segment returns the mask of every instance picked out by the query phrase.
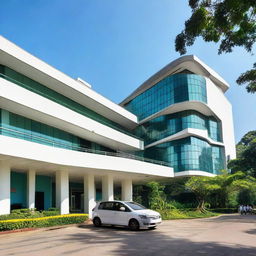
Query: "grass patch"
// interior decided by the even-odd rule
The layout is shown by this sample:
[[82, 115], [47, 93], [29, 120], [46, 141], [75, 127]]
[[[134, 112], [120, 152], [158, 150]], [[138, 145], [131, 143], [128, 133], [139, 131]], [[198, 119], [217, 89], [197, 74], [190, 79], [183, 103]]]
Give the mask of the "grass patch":
[[203, 213], [199, 211], [195, 210], [185, 210], [175, 209], [171, 209], [169, 210], [157, 210], [161, 215], [163, 220], [182, 219], [187, 219], [200, 218], [204, 218], [218, 216], [221, 214], [207, 211]]

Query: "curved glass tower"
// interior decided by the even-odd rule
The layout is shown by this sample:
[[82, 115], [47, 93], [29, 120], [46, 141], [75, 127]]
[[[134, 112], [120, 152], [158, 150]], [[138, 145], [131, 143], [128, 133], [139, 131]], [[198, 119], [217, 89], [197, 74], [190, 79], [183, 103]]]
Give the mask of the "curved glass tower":
[[167, 162], [169, 166], [173, 167], [176, 176], [187, 175], [211, 175], [218, 174], [221, 170], [226, 168], [226, 158], [234, 157], [234, 138], [231, 106], [224, 95], [224, 93], [228, 88], [228, 84], [211, 69], [194, 56], [186, 56], [178, 59], [168, 65], [151, 77], [126, 99], [121, 104], [125, 108], [138, 116], [139, 122], [138, 126], [134, 128], [134, 133], [144, 140], [145, 150], [136, 153], [142, 156], [149, 158]]

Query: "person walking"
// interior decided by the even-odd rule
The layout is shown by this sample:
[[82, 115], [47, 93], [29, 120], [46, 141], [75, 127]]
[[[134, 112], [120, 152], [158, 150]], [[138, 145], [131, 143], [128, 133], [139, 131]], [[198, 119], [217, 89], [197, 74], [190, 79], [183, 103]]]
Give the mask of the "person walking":
[[245, 216], [247, 212], [247, 208], [245, 204], [244, 206], [243, 204], [242, 209], [243, 207], [242, 212], [242, 216], [244, 214]]
[[239, 212], [241, 216], [243, 213], [243, 205], [240, 205], [239, 208]]

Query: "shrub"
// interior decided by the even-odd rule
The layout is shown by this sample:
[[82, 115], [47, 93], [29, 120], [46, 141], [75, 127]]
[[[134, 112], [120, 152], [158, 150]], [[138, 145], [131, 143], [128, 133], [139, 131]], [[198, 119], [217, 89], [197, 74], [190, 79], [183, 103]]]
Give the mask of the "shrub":
[[0, 216], [0, 220], [15, 219], [35, 218], [44, 217], [44, 215], [40, 212], [33, 209], [28, 209], [24, 208], [26, 209], [18, 209], [12, 210], [10, 214], [6, 215], [2, 215]]
[[36, 211], [36, 209], [29, 209], [25, 208], [23, 209], [18, 209], [12, 210], [10, 214], [6, 215], [2, 215], [0, 216], [0, 220], [15, 219], [21, 219], [32, 218], [36, 218], [52, 216], [60, 215], [60, 212], [58, 208], [50, 208], [47, 210], [40, 212], [41, 211]]
[[50, 208], [47, 210], [42, 211], [43, 216], [53, 216], [60, 215], [60, 210], [57, 208]]
[[47, 217], [48, 216], [53, 216], [60, 215], [60, 211], [52, 211], [46, 210], [48, 211], [42, 211], [43, 216]]
[[60, 210], [61, 209], [52, 207], [47, 210], [49, 211], [59, 211], [60, 213]]
[[26, 228], [45, 227], [47, 227], [59, 225], [63, 225], [70, 224], [81, 223], [88, 219], [88, 214], [69, 214], [65, 215], [62, 215], [46, 217], [37, 218], [23, 219], [12, 219], [0, 221], [0, 231], [11, 230]]
[[174, 208], [179, 209], [195, 209], [197, 205], [196, 205], [193, 203], [182, 203], [174, 200], [170, 200], [172, 201], [169, 201], [169, 205], [170, 203]]

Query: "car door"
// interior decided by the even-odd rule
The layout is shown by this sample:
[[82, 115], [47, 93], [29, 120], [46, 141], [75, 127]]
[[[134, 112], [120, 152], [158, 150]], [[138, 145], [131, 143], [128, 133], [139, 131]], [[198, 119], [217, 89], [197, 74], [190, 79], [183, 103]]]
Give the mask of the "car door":
[[[122, 203], [120, 202], [116, 202], [114, 205], [114, 211], [115, 209], [114, 217], [115, 215], [114, 221], [116, 225], [128, 225], [129, 220], [131, 216], [131, 210], [126, 206]], [[125, 210], [123, 211], [120, 209], [124, 208]]]
[[113, 222], [114, 210], [113, 212], [114, 206], [114, 202], [102, 202], [99, 206], [98, 211], [98, 215], [101, 220], [102, 223], [105, 224], [115, 224], [111, 222]]

